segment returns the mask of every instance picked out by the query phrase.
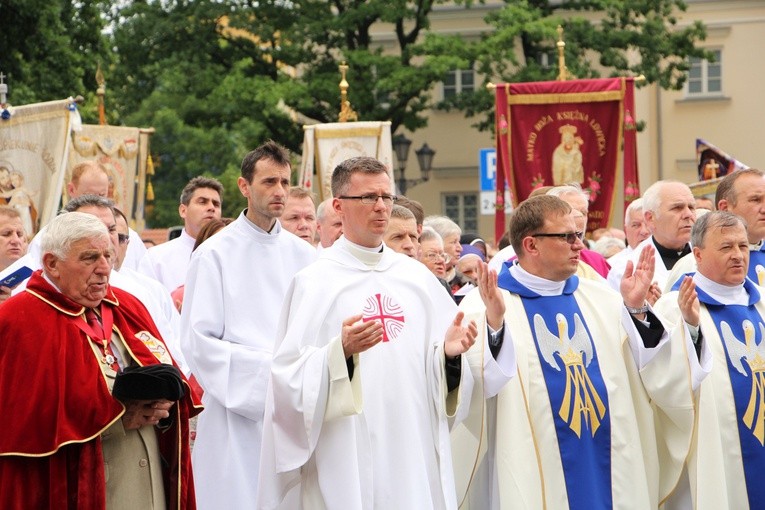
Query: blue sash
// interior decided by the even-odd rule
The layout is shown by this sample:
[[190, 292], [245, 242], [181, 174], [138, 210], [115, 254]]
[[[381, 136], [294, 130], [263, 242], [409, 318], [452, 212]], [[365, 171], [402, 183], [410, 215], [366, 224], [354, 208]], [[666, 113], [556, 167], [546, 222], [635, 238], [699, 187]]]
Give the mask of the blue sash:
[[765, 286], [765, 250], [765, 243], [760, 250], [750, 251], [750, 257], [748, 271], [748, 277], [755, 283], [761, 286]]
[[742, 455], [742, 461], [750, 508], [759, 508], [765, 500], [765, 484], [762, 477], [765, 472], [765, 357], [765, 324], [754, 305], [760, 300], [760, 294], [749, 279], [744, 281], [744, 288], [749, 292], [749, 305], [723, 305], [697, 287], [700, 302], [704, 303], [713, 320], [725, 351], [737, 417], [738, 433]]
[[539, 296], [516, 281], [504, 267], [498, 281], [500, 287], [520, 296], [532, 331], [552, 410], [570, 510], [612, 509], [611, 472], [611, 429], [607, 390], [600, 371], [598, 360], [591, 335], [583, 319], [583, 315], [573, 294], [580, 282], [575, 275], [568, 279], [561, 296]]

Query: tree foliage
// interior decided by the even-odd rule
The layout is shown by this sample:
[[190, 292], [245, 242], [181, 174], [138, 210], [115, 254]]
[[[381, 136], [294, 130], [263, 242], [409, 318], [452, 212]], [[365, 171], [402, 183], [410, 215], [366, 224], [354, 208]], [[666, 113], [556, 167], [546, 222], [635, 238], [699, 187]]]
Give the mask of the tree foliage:
[[[109, 123], [156, 128], [151, 147], [158, 166], [154, 183], [156, 203], [148, 220], [153, 227], [179, 223], [177, 210], [179, 190], [191, 177], [202, 174], [220, 178], [225, 183], [224, 214], [234, 216], [243, 203], [235, 184], [243, 154], [271, 137], [299, 153], [303, 131], [294, 118], [298, 114], [323, 122], [336, 122], [339, 109], [339, 63], [348, 62], [349, 97], [361, 120], [390, 120], [394, 131], [402, 127], [412, 131], [425, 127], [427, 110], [435, 105], [429, 91], [451, 70], [473, 66], [488, 81], [526, 81], [555, 79], [556, 25], [565, 26], [566, 60], [570, 71], [579, 78], [609, 74], [641, 74], [665, 88], [681, 87], [689, 56], [709, 57], [694, 46], [705, 34], [699, 23], [678, 29], [673, 13], [686, 7], [681, 0], [506, 0], [501, 8], [489, 11], [485, 36], [475, 41], [430, 32], [433, 9], [448, 0], [135, 0], [114, 3], [104, 0], [4, 0], [0, 22], [0, 70], [10, 76], [12, 103], [21, 104], [82, 94], [86, 99], [81, 108], [85, 122], [96, 123], [95, 70], [100, 61], [107, 80], [107, 108]], [[482, 86], [473, 94], [457, 96], [440, 104], [441, 108], [456, 108], [476, 117], [483, 128], [491, 126], [492, 99]], [[374, 38], [382, 26], [391, 36], [387, 41]], [[464, 0], [457, 5], [470, 6], [470, 0]], [[545, 54], [552, 65], [545, 67]]]
[[108, 2], [104, 0], [79, 0], [75, 3], [70, 0], [3, 0], [0, 13], [0, 69], [6, 76], [6, 81], [9, 85], [9, 103], [14, 104], [23, 104], [67, 98], [82, 93], [87, 89], [95, 89], [95, 73], [99, 62], [106, 64], [111, 60], [108, 41], [102, 34], [106, 21], [102, 15]]
[[[697, 21], [685, 27], [678, 27], [676, 13], [688, 9], [684, 0], [506, 0], [504, 8], [488, 14], [487, 21], [493, 28], [477, 43], [471, 47], [476, 69], [486, 82], [522, 82], [554, 80], [558, 77], [557, 55], [558, 25], [564, 28], [566, 68], [576, 78], [595, 78], [603, 76], [645, 76], [645, 84], [656, 83], [664, 89], [680, 89], [686, 81], [689, 57], [713, 58], [711, 54], [695, 45], [706, 36], [704, 26]], [[444, 109], [460, 109], [470, 116], [479, 116], [477, 126], [484, 130], [493, 128], [493, 97], [483, 86], [474, 94], [462, 94], [438, 106]]]

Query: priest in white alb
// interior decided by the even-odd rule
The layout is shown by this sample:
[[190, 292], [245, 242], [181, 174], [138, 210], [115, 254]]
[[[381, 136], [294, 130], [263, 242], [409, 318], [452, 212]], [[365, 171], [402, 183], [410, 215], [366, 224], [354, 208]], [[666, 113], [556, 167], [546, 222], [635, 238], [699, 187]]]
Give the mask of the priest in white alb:
[[191, 179], [183, 189], [180, 197], [179, 214], [185, 223], [183, 229], [178, 237], [153, 247], [148, 250], [139, 263], [139, 271], [144, 274], [160, 282], [170, 293], [185, 283], [191, 255], [199, 231], [212, 219], [221, 219], [223, 187], [217, 179], [200, 176]]
[[[384, 165], [374, 158], [358, 157], [339, 163], [332, 176], [333, 206], [342, 218], [344, 236], [321, 252], [318, 262], [296, 275], [286, 299], [279, 330], [280, 341], [274, 355], [271, 390], [266, 410], [258, 509], [286, 508], [354, 510], [393, 509], [457, 509], [449, 440], [449, 423], [460, 419], [459, 410], [465, 407], [472, 387], [471, 374], [461, 355], [475, 342], [475, 324], [462, 325], [462, 315], [436, 278], [420, 263], [385, 246], [383, 240], [395, 198], [391, 193], [391, 183]], [[293, 500], [283, 500], [291, 487]]]
[[194, 252], [189, 267], [181, 318], [182, 346], [194, 375], [204, 391], [205, 413], [199, 417], [192, 458], [198, 509], [205, 510], [255, 508], [264, 407], [278, 320], [282, 302], [293, 275], [315, 260], [315, 250], [307, 243], [282, 228], [278, 220], [284, 209], [291, 171], [289, 153], [281, 146], [271, 140], [247, 154], [243, 160], [238, 184], [248, 206], [235, 221], [200, 245]]

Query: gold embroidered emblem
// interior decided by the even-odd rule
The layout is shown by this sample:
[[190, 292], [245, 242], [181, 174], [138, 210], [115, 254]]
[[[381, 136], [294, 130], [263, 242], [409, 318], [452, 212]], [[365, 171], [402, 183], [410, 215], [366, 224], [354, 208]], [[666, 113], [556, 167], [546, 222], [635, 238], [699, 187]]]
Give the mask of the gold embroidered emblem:
[[761, 322], [759, 326], [761, 335], [760, 345], [755, 344], [755, 328], [751, 321], [745, 320], [741, 323], [745, 338], [743, 343], [736, 337], [728, 323], [721, 321], [721, 335], [726, 347], [731, 364], [741, 374], [748, 377], [742, 363], [742, 358], [750, 368], [752, 375], [752, 381], [748, 405], [742, 418], [745, 425], [750, 429], [761, 445], [765, 446], [765, 327]]
[[573, 336], [568, 337], [568, 324], [563, 314], [556, 314], [557, 336], [549, 331], [542, 316], [538, 314], [534, 316], [534, 326], [540, 351], [545, 362], [556, 370], [562, 371], [554, 355], [558, 354], [565, 365], [566, 383], [562, 402], [558, 414], [579, 438], [583, 427], [588, 428], [594, 437], [606, 412], [606, 407], [589, 377], [587, 369], [593, 358], [593, 348], [591, 340], [579, 315], [573, 315], [575, 327]]
[[134, 335], [138, 339], [144, 344], [161, 363], [168, 364], [172, 364], [172, 359], [167, 349], [161, 341], [153, 336], [147, 331], [140, 331]]
[[763, 267], [763, 266], [759, 264], [755, 266], [755, 271], [757, 276], [758, 284], [758, 285], [762, 286], [765, 285], [765, 267]]

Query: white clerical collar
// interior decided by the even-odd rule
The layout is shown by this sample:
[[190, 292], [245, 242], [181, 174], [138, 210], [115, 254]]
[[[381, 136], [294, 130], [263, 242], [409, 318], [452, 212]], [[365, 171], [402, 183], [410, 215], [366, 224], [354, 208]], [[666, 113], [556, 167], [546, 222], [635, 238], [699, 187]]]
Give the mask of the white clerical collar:
[[187, 233], [187, 232], [184, 227], [184, 230], [183, 228], [179, 237], [181, 242], [192, 248], [196, 242], [196, 238]]
[[511, 275], [520, 283], [530, 290], [542, 296], [554, 296], [561, 295], [566, 282], [551, 281], [529, 273], [516, 262], [510, 268]]
[[733, 304], [747, 306], [749, 302], [749, 298], [748, 294], [744, 288], [743, 283], [735, 286], [728, 286], [717, 283], [709, 279], [697, 271], [693, 277], [694, 283], [711, 297], [723, 305], [729, 305]]
[[760, 251], [762, 247], [763, 243], [763, 240], [760, 240], [759, 242], [752, 244], [750, 242], [749, 247], [750, 251]]
[[274, 222], [274, 224], [269, 231], [263, 229], [250, 220], [247, 216], [247, 208], [241, 214], [247, 224], [255, 230], [260, 233], [267, 235], [274, 235], [280, 233], [281, 229], [280, 221], [276, 220]]
[[376, 266], [381, 260], [383, 253], [383, 246], [382, 242], [379, 246], [373, 248], [365, 247], [354, 243], [343, 237], [348, 251], [355, 257], [370, 268]]

